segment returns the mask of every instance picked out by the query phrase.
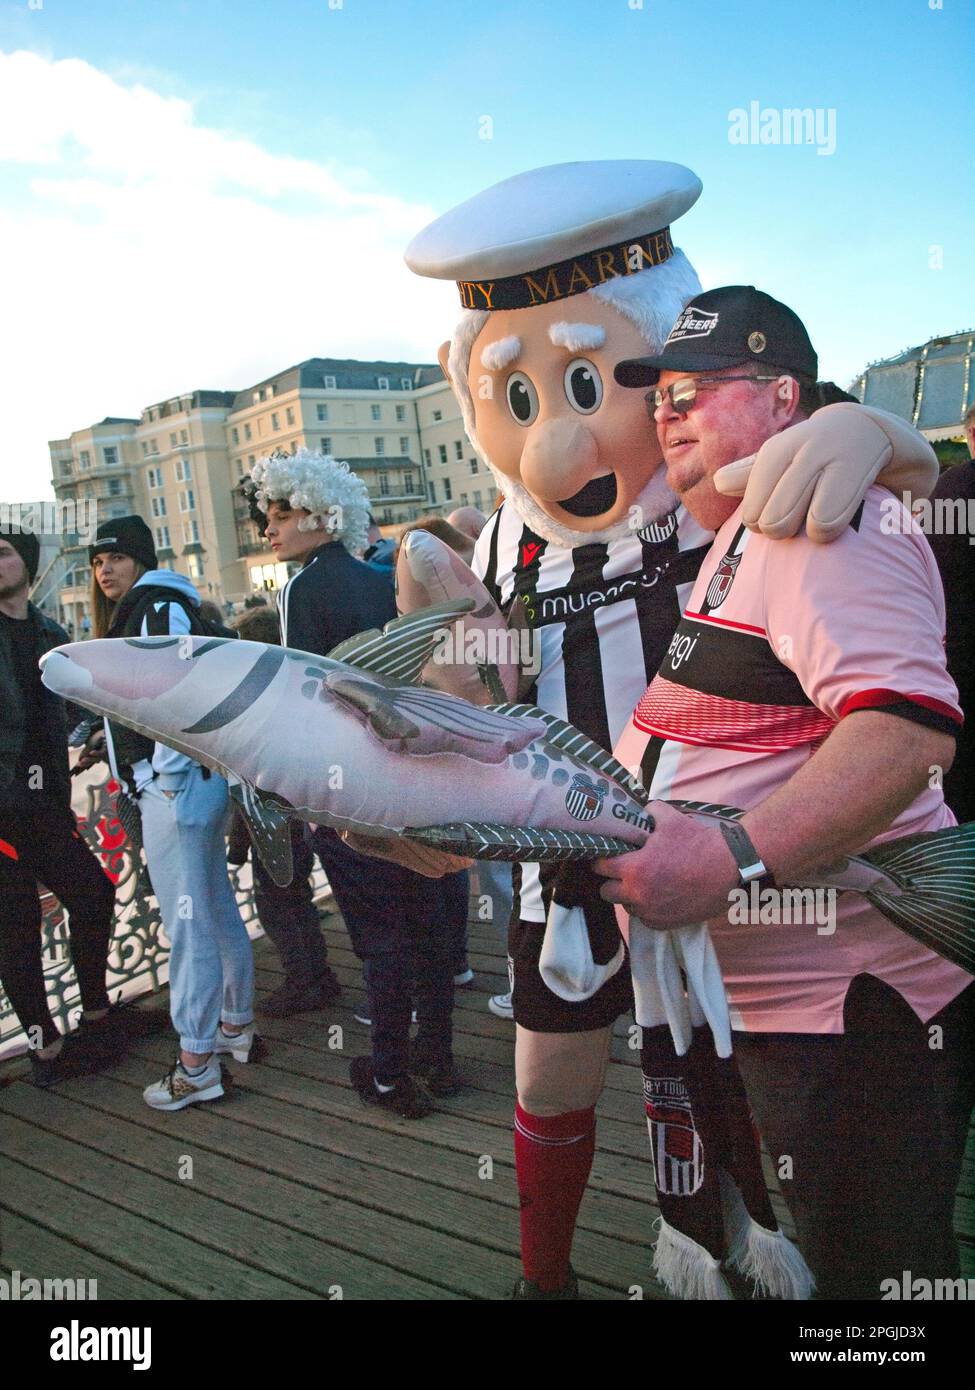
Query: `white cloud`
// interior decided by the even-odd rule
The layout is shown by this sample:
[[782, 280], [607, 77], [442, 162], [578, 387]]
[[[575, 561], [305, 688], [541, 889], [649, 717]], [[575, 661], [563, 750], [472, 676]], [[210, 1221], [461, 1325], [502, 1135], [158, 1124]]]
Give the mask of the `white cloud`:
[[47, 494], [50, 472], [46, 442], [111, 414], [136, 416], [144, 405], [188, 389], [241, 387], [310, 355], [385, 356], [430, 361], [454, 314], [451, 288], [414, 277], [401, 261], [404, 245], [434, 210], [372, 190], [362, 170], [346, 170], [324, 150], [321, 162], [276, 155], [252, 141], [197, 123], [191, 101], [120, 83], [80, 59], [53, 61], [30, 52], [0, 53], [0, 231], [6, 270], [4, 330], [0, 343], [0, 387], [7, 405], [0, 500], [13, 501]]

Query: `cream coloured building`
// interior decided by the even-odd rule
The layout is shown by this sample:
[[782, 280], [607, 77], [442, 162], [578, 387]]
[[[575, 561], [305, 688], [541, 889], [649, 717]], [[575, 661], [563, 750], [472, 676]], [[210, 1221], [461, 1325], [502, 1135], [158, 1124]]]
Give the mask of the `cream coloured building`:
[[[421, 515], [444, 514], [469, 503], [489, 513], [498, 497], [490, 474], [477, 458], [464, 430], [460, 410], [438, 365], [313, 357], [238, 392], [198, 390], [147, 406], [138, 419], [112, 417], [50, 444], [54, 490], [58, 501], [89, 497], [97, 503], [99, 521], [135, 511], [153, 528], [160, 564], [187, 575], [206, 599], [237, 606], [257, 591], [279, 589], [287, 579], [288, 567], [276, 563], [252, 522], [238, 487], [260, 457], [276, 450], [293, 453], [300, 445], [345, 460], [367, 483], [374, 518], [390, 536]], [[62, 617], [82, 632], [91, 583], [86, 551], [70, 541], [44, 581], [47, 588], [58, 582]]]

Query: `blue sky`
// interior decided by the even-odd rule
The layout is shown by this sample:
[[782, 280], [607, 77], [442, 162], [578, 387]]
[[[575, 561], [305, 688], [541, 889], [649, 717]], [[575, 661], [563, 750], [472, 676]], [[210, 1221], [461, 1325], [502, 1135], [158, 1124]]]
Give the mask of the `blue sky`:
[[[37, 65], [17, 67], [18, 95], [0, 109], [0, 231], [11, 234], [23, 273], [13, 299], [13, 320], [24, 328], [0, 349], [5, 384], [27, 393], [46, 387], [17, 444], [25, 466], [3, 486], [26, 498], [47, 492], [47, 439], [193, 386], [240, 386], [309, 355], [400, 355], [428, 361], [450, 328], [454, 301], [448, 288], [412, 278], [398, 262], [404, 244], [430, 215], [519, 170], [566, 159], [648, 157], [688, 163], [703, 179], [705, 193], [674, 231], [706, 285], [749, 280], [785, 299], [804, 316], [819, 350], [823, 373], [845, 382], [868, 361], [935, 335], [975, 326], [975, 200], [972, 193], [974, 15], [968, 0], [826, 0], [791, 6], [776, 0], [474, 0], [449, 4], [420, 0], [286, 0], [271, 3], [43, 0], [42, 9], [0, 2], [0, 54], [27, 51]], [[820, 156], [814, 146], [731, 144], [728, 112], [756, 101], [762, 108], [807, 107], [835, 113], [836, 152]], [[357, 294], [340, 283], [365, 256], [372, 284]]]

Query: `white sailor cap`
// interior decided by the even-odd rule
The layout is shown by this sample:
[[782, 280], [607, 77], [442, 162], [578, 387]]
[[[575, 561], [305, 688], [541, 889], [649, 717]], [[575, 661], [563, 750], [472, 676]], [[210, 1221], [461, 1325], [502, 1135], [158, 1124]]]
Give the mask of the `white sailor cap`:
[[690, 169], [675, 163], [644, 159], [566, 162], [521, 173], [488, 188], [437, 218], [413, 238], [404, 256], [409, 267], [422, 276], [456, 280], [465, 308], [514, 309], [559, 300], [585, 291], [618, 276], [629, 275], [661, 263], [674, 254], [669, 225], [693, 205], [701, 192], [701, 182]]

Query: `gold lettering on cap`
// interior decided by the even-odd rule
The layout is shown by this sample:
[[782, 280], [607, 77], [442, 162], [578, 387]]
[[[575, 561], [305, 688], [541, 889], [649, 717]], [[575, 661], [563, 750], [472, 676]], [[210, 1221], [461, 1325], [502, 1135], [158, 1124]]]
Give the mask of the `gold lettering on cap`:
[[[495, 282], [487, 282], [486, 287], [484, 282], [473, 282], [471, 287], [472, 291], [476, 289], [480, 293], [484, 300], [484, 307], [488, 309], [493, 308], [492, 299], [495, 287]], [[472, 304], [471, 307], [478, 307]]]
[[577, 288], [577, 281], [588, 290], [594, 288], [594, 282], [576, 260], [573, 264], [568, 287], [566, 293], [570, 296], [580, 291]]
[[600, 278], [600, 283], [605, 283], [607, 277], [618, 278], [619, 274], [614, 265], [615, 253], [611, 250], [596, 252], [597, 268]]
[[531, 296], [531, 305], [548, 302], [549, 298], [560, 299], [563, 295], [558, 283], [555, 266], [549, 266], [543, 287], [530, 275], [523, 276], [524, 282]]

